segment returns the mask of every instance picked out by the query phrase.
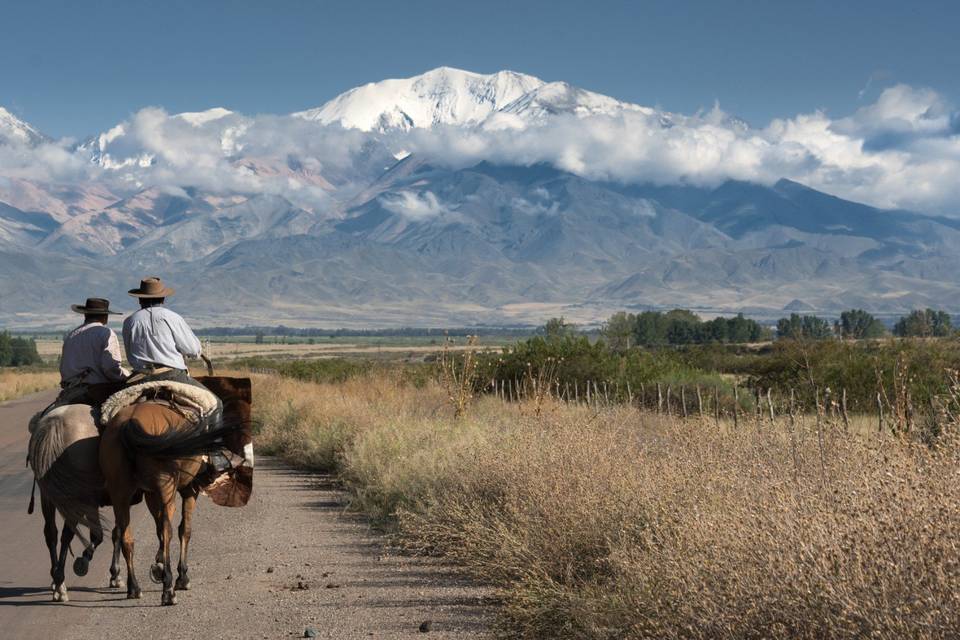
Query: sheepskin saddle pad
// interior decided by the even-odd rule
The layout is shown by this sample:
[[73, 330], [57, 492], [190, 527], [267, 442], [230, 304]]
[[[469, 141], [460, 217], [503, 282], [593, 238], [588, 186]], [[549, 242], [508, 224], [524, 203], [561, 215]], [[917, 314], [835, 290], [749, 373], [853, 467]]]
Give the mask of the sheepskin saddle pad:
[[197, 420], [203, 419], [218, 409], [219, 401], [216, 395], [204, 388], [185, 383], [173, 381], [151, 381], [122, 389], [111, 396], [101, 405], [100, 418], [101, 424], [107, 424], [122, 409], [144, 399], [150, 399], [154, 397], [162, 397], [164, 401], [173, 404], [184, 413], [195, 415]]

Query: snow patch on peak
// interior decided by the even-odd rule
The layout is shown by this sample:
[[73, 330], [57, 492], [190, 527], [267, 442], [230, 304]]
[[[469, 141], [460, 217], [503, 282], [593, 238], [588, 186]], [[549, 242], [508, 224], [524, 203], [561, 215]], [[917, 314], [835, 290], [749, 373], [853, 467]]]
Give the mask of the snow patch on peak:
[[13, 115], [11, 112], [0, 106], [0, 144], [24, 144], [33, 146], [41, 143], [47, 140], [47, 137], [34, 127]]
[[616, 115], [626, 110], [651, 115], [655, 113], [653, 109], [619, 101], [611, 97], [577, 88], [565, 82], [549, 82], [538, 87], [502, 108], [501, 113], [517, 115], [529, 120], [540, 120], [546, 117], [567, 114], [583, 117], [602, 115]]
[[344, 127], [368, 131], [408, 130], [414, 128], [426, 128], [436, 125], [470, 125], [479, 123], [491, 114], [543, 84], [538, 78], [511, 71], [502, 71], [487, 75], [446, 67], [441, 67], [411, 78], [386, 80], [351, 89], [318, 108], [296, 113], [293, 116], [325, 124], [339, 124]]
[[220, 107], [216, 107], [204, 111], [196, 112], [186, 112], [174, 115], [174, 117], [181, 119], [196, 127], [198, 127], [210, 122], [218, 120], [233, 114], [233, 111]]

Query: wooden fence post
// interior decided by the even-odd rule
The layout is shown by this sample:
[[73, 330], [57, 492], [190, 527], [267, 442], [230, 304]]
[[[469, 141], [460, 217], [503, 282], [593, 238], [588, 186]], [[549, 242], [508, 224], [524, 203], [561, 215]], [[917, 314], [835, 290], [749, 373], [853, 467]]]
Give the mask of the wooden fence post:
[[771, 388], [767, 388], [767, 401], [769, 409], [771, 424], [774, 424], [775, 418], [774, 406], [772, 400]]
[[842, 389], [841, 411], [844, 424], [845, 432], [849, 433], [849, 428], [850, 428], [848, 415], [847, 408], [847, 393], [845, 388]]
[[884, 422], [884, 418], [882, 398], [881, 394], [878, 390], [876, 398], [877, 398], [878, 414], [878, 433], [883, 431]]
[[629, 380], [626, 383], [628, 398], [628, 404], [632, 406], [633, 404], [633, 397], [631, 387]]
[[671, 394], [672, 386], [668, 384], [666, 392], [666, 413], [669, 415], [671, 411], [670, 401], [671, 399]]
[[702, 398], [700, 385], [698, 384], [696, 387], [698, 405], [698, 409], [699, 417], [702, 423], [704, 417], [703, 402], [703, 398]]
[[734, 410], [733, 408], [734, 426], [736, 430], [739, 426], [739, 392], [738, 385], [735, 384], [734, 389]]
[[685, 386], [681, 385], [681, 399], [682, 411], [681, 409], [682, 416], [685, 420], [687, 417], [687, 410], [685, 398]]
[[762, 421], [762, 415], [763, 411], [762, 404], [762, 389], [758, 386], [756, 390], [756, 416], [755, 414], [757, 428], [759, 429], [761, 425]]
[[714, 407], [716, 427], [719, 429], [720, 427], [720, 406], [719, 389], [717, 385], [715, 385], [714, 390]]
[[661, 384], [658, 382], [656, 386], [657, 390], [657, 413], [660, 414], [662, 413], [663, 403], [663, 399], [661, 391]]

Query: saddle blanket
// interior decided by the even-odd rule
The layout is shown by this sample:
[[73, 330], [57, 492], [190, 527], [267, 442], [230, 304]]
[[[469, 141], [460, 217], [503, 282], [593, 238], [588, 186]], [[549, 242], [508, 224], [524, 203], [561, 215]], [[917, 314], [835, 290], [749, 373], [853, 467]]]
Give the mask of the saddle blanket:
[[219, 408], [220, 402], [217, 396], [207, 389], [190, 384], [167, 380], [142, 383], [122, 389], [111, 396], [102, 404], [100, 412], [101, 423], [106, 424], [122, 409], [136, 402], [145, 395], [154, 394], [164, 392], [164, 399], [176, 405], [183, 410], [197, 415], [198, 419], [208, 416]]

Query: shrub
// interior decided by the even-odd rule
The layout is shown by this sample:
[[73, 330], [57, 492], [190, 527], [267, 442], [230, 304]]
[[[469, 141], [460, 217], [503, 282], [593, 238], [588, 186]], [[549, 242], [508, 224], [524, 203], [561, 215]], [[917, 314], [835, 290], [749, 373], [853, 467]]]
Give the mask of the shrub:
[[379, 374], [350, 380], [342, 385], [317, 385], [281, 379], [257, 379], [255, 406], [264, 424], [259, 443], [299, 464], [334, 463], [357, 505], [396, 531], [396, 540], [411, 549], [445, 555], [503, 593], [502, 631], [518, 638], [851, 638], [874, 637], [949, 638], [960, 635], [960, 573], [955, 569], [960, 547], [960, 483], [955, 482], [960, 453], [954, 422], [943, 422], [944, 436], [931, 446], [887, 434], [845, 435], [835, 425], [802, 418], [765, 421], [760, 429], [705, 428], [697, 422], [649, 415], [626, 407], [600, 411], [554, 403], [537, 417], [521, 406], [486, 397], [458, 421], [436, 383], [415, 391]]

